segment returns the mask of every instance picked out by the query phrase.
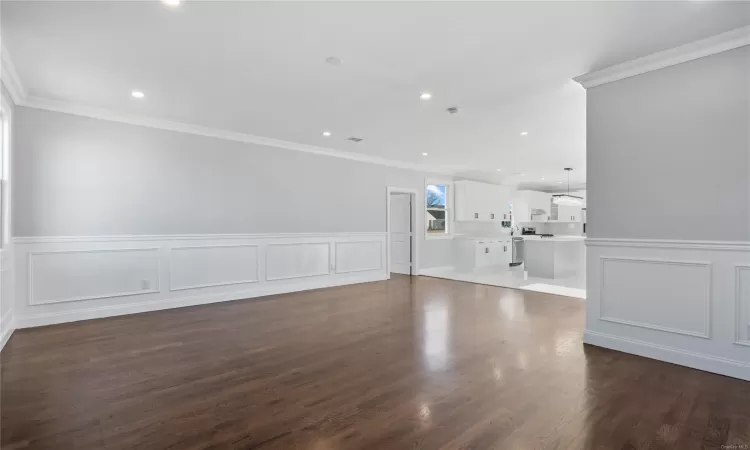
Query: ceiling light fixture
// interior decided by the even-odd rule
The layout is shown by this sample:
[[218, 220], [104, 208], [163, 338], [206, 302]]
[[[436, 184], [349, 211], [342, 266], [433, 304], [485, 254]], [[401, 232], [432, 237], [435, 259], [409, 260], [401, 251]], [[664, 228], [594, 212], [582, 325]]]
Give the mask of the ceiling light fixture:
[[431, 93], [427, 92], [422, 92], [420, 95], [420, 99], [424, 100], [428, 100], [431, 99], [432, 95]]
[[540, 179], [543, 181], [546, 179], [543, 177]]
[[528, 132], [524, 131], [519, 134], [522, 136], [527, 136], [528, 134]]
[[554, 204], [561, 205], [579, 206], [583, 204], [583, 198], [571, 195], [570, 194], [570, 172], [574, 169], [570, 168], [563, 168], [568, 174], [568, 194], [558, 194], [552, 196], [552, 201]]
[[321, 134], [326, 137], [327, 137], [331, 136], [331, 132], [327, 131], [325, 131]]
[[172, 6], [172, 7], [179, 6], [181, 2], [181, 0], [162, 0], [165, 5]]
[[500, 172], [503, 170], [501, 169], [495, 169], [499, 172]]
[[424, 152], [423, 151], [422, 156], [428, 156], [428, 153]]
[[145, 95], [143, 92], [135, 90], [134, 90], [131, 92], [131, 96], [138, 99], [141, 99], [145, 97]]

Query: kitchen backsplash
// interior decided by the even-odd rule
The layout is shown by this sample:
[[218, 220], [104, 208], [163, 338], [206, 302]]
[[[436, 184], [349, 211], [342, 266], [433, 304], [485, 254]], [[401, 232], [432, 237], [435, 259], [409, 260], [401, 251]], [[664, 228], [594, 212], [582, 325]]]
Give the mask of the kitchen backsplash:
[[500, 223], [476, 222], [454, 222], [454, 233], [457, 234], [472, 236], [482, 236], [486, 237], [491, 236], [507, 235], [510, 234], [510, 228], [503, 228]]
[[536, 234], [542, 234], [567, 235], [583, 235], [583, 223], [566, 223], [544, 222], [535, 222], [533, 223], [526, 223], [518, 224], [522, 227], [532, 227], [536, 228]]

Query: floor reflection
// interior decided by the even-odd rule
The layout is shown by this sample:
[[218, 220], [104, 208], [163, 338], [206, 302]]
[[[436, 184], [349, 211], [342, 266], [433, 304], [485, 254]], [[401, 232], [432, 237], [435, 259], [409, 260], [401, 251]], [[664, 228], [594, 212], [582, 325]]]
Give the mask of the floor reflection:
[[716, 448], [750, 435], [750, 390], [745, 382], [582, 344], [585, 304], [579, 300], [431, 278], [394, 276], [390, 281], [279, 296], [267, 301], [242, 301], [18, 331], [3, 352], [1, 375], [2, 448], [113, 450], [182, 448], [347, 449], [553, 449]]
[[449, 314], [449, 303], [445, 300], [432, 303], [424, 309], [423, 332], [423, 353], [427, 367], [431, 371], [444, 371], [447, 367], [449, 354], [448, 345], [450, 329]]

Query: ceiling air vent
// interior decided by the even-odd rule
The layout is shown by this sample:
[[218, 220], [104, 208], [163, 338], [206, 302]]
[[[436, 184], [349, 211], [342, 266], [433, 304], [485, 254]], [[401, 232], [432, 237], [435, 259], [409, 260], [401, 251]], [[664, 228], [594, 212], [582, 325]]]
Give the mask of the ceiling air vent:
[[354, 137], [349, 137], [345, 140], [351, 141], [357, 143], [361, 142], [363, 140], [362, 138]]
[[455, 114], [459, 112], [460, 110], [459, 108], [454, 106], [455, 107], [450, 107], [445, 110], [450, 114]]

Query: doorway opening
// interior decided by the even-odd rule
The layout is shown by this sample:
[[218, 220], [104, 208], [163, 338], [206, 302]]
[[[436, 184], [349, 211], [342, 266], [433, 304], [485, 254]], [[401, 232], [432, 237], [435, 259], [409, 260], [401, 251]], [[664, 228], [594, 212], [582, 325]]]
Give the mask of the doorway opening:
[[386, 220], [387, 238], [387, 260], [388, 278], [393, 273], [408, 275], [418, 275], [418, 269], [417, 258], [416, 217], [417, 194], [416, 190], [388, 187], [387, 192], [387, 216]]

